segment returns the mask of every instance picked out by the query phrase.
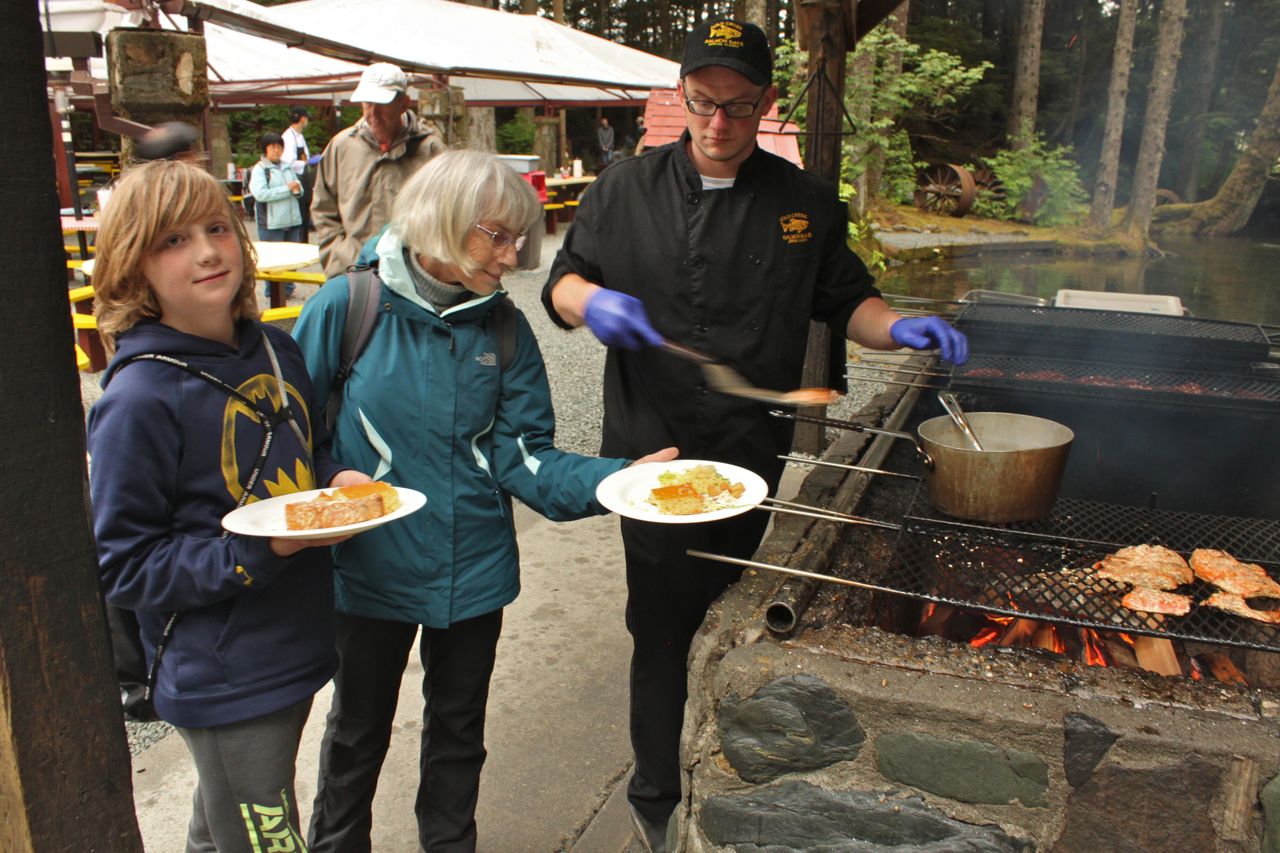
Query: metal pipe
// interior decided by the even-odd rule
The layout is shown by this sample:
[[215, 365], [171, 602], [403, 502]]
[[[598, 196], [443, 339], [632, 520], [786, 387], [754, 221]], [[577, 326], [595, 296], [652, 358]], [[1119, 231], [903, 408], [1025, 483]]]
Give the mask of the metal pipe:
[[[780, 586], [765, 609], [765, 625], [773, 634], [786, 637], [795, 629], [800, 616], [811, 602], [818, 589], [818, 579], [798, 576], [789, 579]], [[890, 435], [879, 435], [862, 455], [861, 460], [873, 466], [882, 465], [893, 446], [894, 438]], [[919, 389], [908, 389], [885, 424], [892, 428], [902, 426], [919, 397]], [[846, 478], [837, 495], [843, 495], [851, 491], [864, 490], [869, 482], [867, 478]], [[846, 501], [842, 505], [856, 505], [856, 499]], [[837, 463], [824, 462], [816, 464], [841, 466]], [[836, 538], [832, 535], [831, 540], [834, 545]], [[836, 528], [827, 528], [828, 533]]]

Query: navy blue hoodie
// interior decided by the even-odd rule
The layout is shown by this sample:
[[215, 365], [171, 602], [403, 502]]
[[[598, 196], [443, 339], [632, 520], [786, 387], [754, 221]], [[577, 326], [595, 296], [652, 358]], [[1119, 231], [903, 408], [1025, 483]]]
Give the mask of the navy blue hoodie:
[[217, 387], [173, 365], [152, 360], [122, 364], [135, 354], [152, 352], [175, 356], [213, 375], [268, 410], [280, 408], [277, 387], [262, 339], [269, 335], [307, 448], [287, 424], [280, 424], [250, 501], [325, 486], [342, 467], [331, 459], [322, 418], [314, 419], [313, 393], [300, 351], [286, 332], [246, 320], [238, 328], [239, 347], [183, 333], [157, 322], [143, 322], [119, 336], [117, 353], [103, 378], [104, 394], [89, 413], [90, 480], [101, 581], [109, 602], [137, 612], [149, 663], [170, 613], [179, 614], [159, 669], [154, 701], [159, 717], [179, 727], [209, 727], [240, 721], [285, 708], [314, 694], [334, 673], [333, 582], [329, 548], [307, 548], [285, 559], [271, 552], [268, 539], [235, 535], [222, 538], [221, 518], [234, 508], [261, 449], [265, 430], [241, 403]]

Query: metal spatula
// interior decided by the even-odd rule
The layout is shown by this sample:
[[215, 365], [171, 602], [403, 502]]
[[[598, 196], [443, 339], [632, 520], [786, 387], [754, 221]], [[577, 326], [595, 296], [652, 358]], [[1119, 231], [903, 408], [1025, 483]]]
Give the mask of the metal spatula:
[[664, 338], [662, 345], [663, 349], [679, 357], [699, 365], [709, 386], [718, 392], [772, 404], [793, 407], [828, 406], [840, 397], [839, 393], [831, 389], [819, 388], [807, 388], [784, 392], [760, 388], [751, 384], [733, 368], [710, 355]]

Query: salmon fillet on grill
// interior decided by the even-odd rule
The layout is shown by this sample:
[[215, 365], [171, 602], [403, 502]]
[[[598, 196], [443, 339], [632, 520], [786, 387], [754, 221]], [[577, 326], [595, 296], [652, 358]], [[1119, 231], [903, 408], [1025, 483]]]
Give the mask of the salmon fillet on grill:
[[1179, 616], [1186, 615], [1191, 609], [1191, 600], [1188, 596], [1141, 587], [1136, 587], [1123, 597], [1121, 604], [1128, 609], [1143, 612], [1165, 614]]
[[1254, 609], [1248, 605], [1244, 598], [1238, 595], [1224, 592], [1215, 592], [1202, 602], [1203, 606], [1211, 607], [1246, 618], [1270, 624], [1280, 624], [1280, 611], [1266, 611]]
[[1196, 549], [1190, 556], [1190, 565], [1196, 576], [1226, 592], [1243, 598], [1262, 597], [1280, 598], [1280, 584], [1273, 580], [1261, 566], [1240, 562], [1227, 552], [1211, 549]]
[[1099, 576], [1135, 586], [1156, 590], [1169, 590], [1191, 582], [1195, 576], [1187, 563], [1179, 554], [1163, 546], [1142, 544], [1123, 548], [1105, 557], [1093, 567]]

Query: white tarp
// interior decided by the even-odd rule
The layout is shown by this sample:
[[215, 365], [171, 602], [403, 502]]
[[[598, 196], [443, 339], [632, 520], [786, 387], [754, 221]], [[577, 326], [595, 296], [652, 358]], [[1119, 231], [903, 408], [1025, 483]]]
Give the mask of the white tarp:
[[[272, 13], [304, 32], [439, 69], [453, 76], [497, 77], [551, 83], [579, 82], [608, 87], [645, 89], [674, 86], [678, 73], [677, 63], [573, 29], [545, 18], [498, 11], [445, 0], [302, 0], [270, 8]], [[232, 0], [199, 0], [217, 7]]]
[[[396, 62], [411, 72], [447, 74], [452, 84], [463, 87], [468, 103], [499, 104], [634, 102], [645, 99], [648, 88], [674, 85], [678, 64], [571, 29], [542, 18], [479, 8], [441, 0], [307, 0], [268, 8], [240, 0], [188, 0], [188, 11], [204, 19], [211, 93], [217, 102], [249, 104], [284, 99], [314, 99], [350, 93], [365, 63], [381, 59]], [[48, 20], [53, 31], [109, 31], [112, 27], [134, 25], [141, 19], [97, 0], [39, 0], [42, 26]], [[92, 77], [106, 79], [103, 60], [91, 61]], [[69, 60], [48, 60], [50, 70], [69, 70]], [[271, 38], [246, 34], [245, 29], [259, 30]], [[161, 25], [173, 26], [163, 15]]]

